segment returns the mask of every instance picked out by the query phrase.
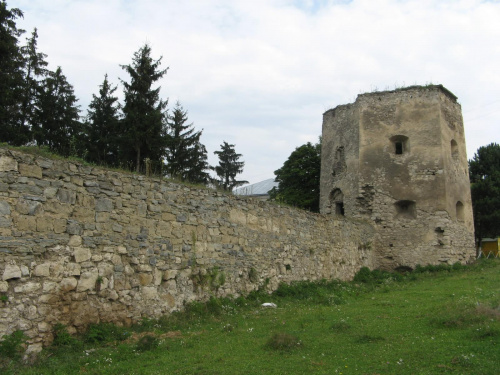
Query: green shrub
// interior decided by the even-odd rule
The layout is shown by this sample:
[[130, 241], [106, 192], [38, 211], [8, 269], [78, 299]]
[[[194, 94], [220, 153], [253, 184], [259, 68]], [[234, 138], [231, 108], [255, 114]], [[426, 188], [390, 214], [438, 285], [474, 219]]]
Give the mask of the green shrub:
[[18, 330], [9, 335], [4, 335], [2, 339], [4, 339], [0, 343], [0, 355], [12, 359], [16, 360], [21, 359], [26, 347], [26, 340], [27, 338], [22, 331]]
[[83, 336], [83, 340], [88, 343], [94, 344], [126, 340], [130, 335], [123, 327], [119, 327], [110, 323], [100, 323], [98, 324], [91, 324], [88, 329]]
[[249, 279], [252, 283], [255, 283], [259, 281], [258, 273], [254, 267], [250, 268], [248, 275]]
[[81, 342], [74, 337], [69, 334], [66, 327], [62, 323], [58, 323], [54, 326], [53, 331], [54, 339], [52, 343], [52, 347], [70, 347], [81, 346]]
[[362, 267], [356, 274], [353, 279], [354, 282], [360, 282], [365, 284], [374, 285], [378, 285], [384, 283], [388, 281], [395, 281], [399, 282], [404, 281], [405, 277], [399, 273], [389, 272], [375, 269], [373, 271], [366, 267]]

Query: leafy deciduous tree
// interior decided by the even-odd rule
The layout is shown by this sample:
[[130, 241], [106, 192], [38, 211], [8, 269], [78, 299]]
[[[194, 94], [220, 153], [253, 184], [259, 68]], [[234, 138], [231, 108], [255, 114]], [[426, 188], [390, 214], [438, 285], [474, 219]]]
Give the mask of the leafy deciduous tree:
[[219, 165], [214, 168], [216, 173], [219, 178], [218, 183], [220, 187], [227, 191], [232, 191], [235, 187], [248, 183], [248, 181], [238, 181], [235, 179], [236, 175], [242, 173], [244, 165], [244, 162], [240, 161], [239, 160], [242, 155], [235, 152], [235, 145], [229, 144], [224, 140], [221, 146], [221, 151], [217, 151], [213, 152], [219, 157]]
[[270, 198], [285, 203], [315, 212], [319, 212], [321, 152], [321, 142], [315, 145], [308, 143], [297, 148], [293, 151], [282, 167], [274, 172], [276, 176], [275, 180], [279, 185], [270, 191]]
[[[124, 162], [135, 164], [136, 173], [140, 171], [141, 160], [148, 158], [154, 161], [160, 161], [164, 154], [166, 139], [164, 121], [164, 113], [167, 103], [159, 98], [160, 87], [152, 88], [153, 84], [164, 76], [169, 69], [159, 70], [162, 57], [156, 61], [152, 59], [150, 46], [146, 44], [134, 53], [132, 64], [120, 66], [130, 75], [130, 83], [122, 80], [125, 90], [125, 102], [123, 110], [124, 116], [121, 147], [124, 153], [122, 157]], [[124, 151], [128, 149], [133, 149], [135, 156]]]
[[500, 145], [493, 143], [488, 145], [480, 147], [469, 162], [469, 169], [471, 184], [471, 190], [474, 218], [476, 240], [480, 243], [483, 237], [495, 237], [500, 235]]

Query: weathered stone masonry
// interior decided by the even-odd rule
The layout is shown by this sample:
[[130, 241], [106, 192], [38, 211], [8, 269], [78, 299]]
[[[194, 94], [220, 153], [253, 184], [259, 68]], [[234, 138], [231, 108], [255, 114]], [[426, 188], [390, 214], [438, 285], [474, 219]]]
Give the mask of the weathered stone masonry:
[[474, 232], [470, 188], [463, 122], [460, 105], [455, 96], [441, 85], [410, 87], [393, 91], [377, 92], [359, 95], [354, 103], [339, 106], [324, 113], [322, 139], [321, 194], [321, 212], [325, 214], [342, 215], [371, 221], [375, 229], [373, 262], [375, 267], [389, 269], [414, 267], [418, 264], [428, 264], [466, 262], [474, 257]]
[[[42, 344], [50, 341], [52, 326], [57, 323], [66, 324], [72, 332], [86, 328], [89, 323], [103, 321], [127, 324], [145, 317], [157, 317], [182, 308], [186, 302], [205, 299], [212, 295], [238, 295], [246, 293], [268, 282], [269, 291], [275, 289], [281, 281], [328, 279], [350, 279], [361, 266], [372, 266], [371, 245], [373, 230], [369, 224], [301, 211], [251, 199], [228, 195], [208, 189], [194, 188], [136, 175], [116, 172], [65, 161], [53, 160], [0, 148], [0, 296], [0, 336], [21, 328], [31, 339], [30, 350], [38, 350]], [[225, 283], [209, 283], [207, 275], [217, 273], [225, 275]]]

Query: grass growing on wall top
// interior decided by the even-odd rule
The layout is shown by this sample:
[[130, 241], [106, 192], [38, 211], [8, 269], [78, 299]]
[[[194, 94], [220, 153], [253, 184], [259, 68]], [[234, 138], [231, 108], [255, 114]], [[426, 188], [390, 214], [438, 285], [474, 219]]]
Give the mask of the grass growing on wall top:
[[[362, 271], [357, 281], [350, 283], [333, 282], [301, 283], [282, 287], [273, 295], [255, 292], [245, 299], [212, 299], [206, 304], [197, 303], [190, 305], [185, 313], [177, 313], [157, 321], [145, 320], [139, 329], [100, 327], [92, 328], [92, 337], [104, 337], [99, 344], [91, 344], [84, 336], [78, 346], [63, 336], [71, 344], [48, 349], [34, 367], [24, 367], [15, 362], [3, 369], [3, 373], [32, 374], [349, 374], [497, 374], [500, 361], [500, 295], [498, 285], [500, 270], [500, 260], [486, 260], [469, 267], [420, 267], [417, 272], [401, 276]], [[266, 309], [260, 307], [261, 302], [275, 302], [279, 307]]]

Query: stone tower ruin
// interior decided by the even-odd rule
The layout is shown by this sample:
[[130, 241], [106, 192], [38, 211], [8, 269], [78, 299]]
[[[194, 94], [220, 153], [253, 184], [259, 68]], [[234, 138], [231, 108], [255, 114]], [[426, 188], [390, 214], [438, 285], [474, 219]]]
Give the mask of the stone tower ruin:
[[413, 268], [418, 264], [431, 264], [465, 262], [474, 256], [474, 230], [464, 131], [460, 105], [453, 94], [441, 85], [409, 87], [392, 91], [376, 92], [359, 95], [354, 103], [340, 106], [323, 113], [320, 209], [322, 213], [370, 221], [376, 232], [373, 242], [363, 245], [372, 248], [374, 266], [383, 269]]

